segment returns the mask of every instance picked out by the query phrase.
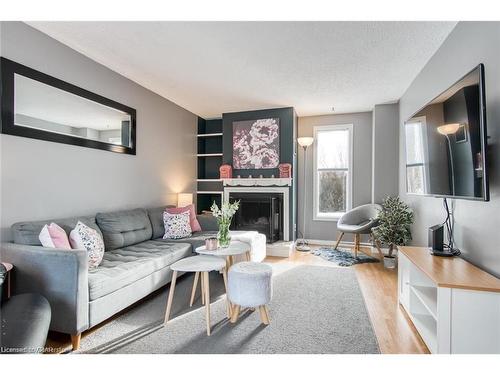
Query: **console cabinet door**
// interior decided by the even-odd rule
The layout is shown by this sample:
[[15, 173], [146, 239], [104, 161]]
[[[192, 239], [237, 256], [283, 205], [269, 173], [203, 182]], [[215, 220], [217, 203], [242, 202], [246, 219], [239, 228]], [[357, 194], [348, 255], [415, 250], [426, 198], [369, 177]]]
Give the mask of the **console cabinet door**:
[[406, 311], [409, 311], [409, 306], [410, 284], [410, 264], [408, 259], [402, 253], [398, 253], [398, 289], [399, 303], [402, 304]]

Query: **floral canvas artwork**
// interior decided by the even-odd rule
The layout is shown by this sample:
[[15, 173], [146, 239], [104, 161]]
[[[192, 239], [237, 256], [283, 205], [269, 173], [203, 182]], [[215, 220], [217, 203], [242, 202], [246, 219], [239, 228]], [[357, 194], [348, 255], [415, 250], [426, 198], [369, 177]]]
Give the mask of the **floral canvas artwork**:
[[269, 118], [265, 119], [233, 122], [233, 165], [234, 169], [268, 169], [277, 168], [279, 164], [279, 118]]

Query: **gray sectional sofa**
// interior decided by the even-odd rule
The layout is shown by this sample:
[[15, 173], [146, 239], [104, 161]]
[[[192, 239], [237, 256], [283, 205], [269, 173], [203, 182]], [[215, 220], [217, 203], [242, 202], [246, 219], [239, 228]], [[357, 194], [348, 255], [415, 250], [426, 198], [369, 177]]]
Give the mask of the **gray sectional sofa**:
[[[13, 293], [39, 293], [49, 301], [52, 311], [51, 330], [71, 334], [74, 349], [78, 349], [81, 332], [98, 324], [168, 283], [171, 277], [170, 265], [176, 261], [194, 254], [194, 248], [203, 245], [205, 238], [216, 235], [217, 224], [214, 218], [209, 215], [202, 215], [198, 217], [202, 230], [189, 238], [180, 240], [163, 240], [164, 229], [162, 213], [166, 207], [149, 209], [138, 209], [107, 213], [99, 213], [95, 216], [16, 223], [12, 226], [13, 242], [0, 244], [1, 260], [16, 265], [12, 277]], [[38, 238], [40, 232], [44, 225], [55, 221], [69, 234], [79, 220], [101, 233], [105, 244], [105, 251], [103, 260], [99, 267], [93, 270], [88, 270], [86, 250], [64, 250], [43, 248]]]

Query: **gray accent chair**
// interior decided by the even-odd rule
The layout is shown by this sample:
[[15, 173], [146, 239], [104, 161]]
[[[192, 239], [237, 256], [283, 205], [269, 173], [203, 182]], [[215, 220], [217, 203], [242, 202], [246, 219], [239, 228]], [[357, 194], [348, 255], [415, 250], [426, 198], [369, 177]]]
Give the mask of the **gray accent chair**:
[[0, 353], [5, 354], [23, 354], [42, 353], [45, 345], [51, 319], [51, 309], [47, 300], [42, 296], [38, 294], [21, 294], [13, 296], [5, 301], [2, 300], [2, 289], [6, 271], [5, 267], [0, 262], [0, 315], [1, 319], [0, 330]]
[[[205, 238], [216, 235], [216, 231], [206, 230], [194, 233], [192, 237], [176, 241], [163, 239], [164, 231], [162, 214], [166, 206], [146, 210], [142, 208], [108, 213], [99, 213], [95, 216], [16, 223], [12, 225], [13, 243], [1, 243], [0, 254], [2, 260], [14, 264], [16, 271], [11, 279], [14, 293], [36, 293], [45, 296], [52, 308], [51, 330], [71, 335], [73, 349], [78, 349], [82, 332], [100, 323], [170, 282], [172, 274], [170, 265], [183, 258], [194, 255], [194, 248], [203, 244]], [[101, 233], [105, 244], [105, 251], [102, 263], [95, 269], [89, 271], [86, 250], [47, 249], [42, 247], [38, 236], [44, 225], [55, 222], [69, 234], [79, 220]], [[202, 229], [214, 229], [215, 218], [204, 217], [200, 222]]]
[[337, 229], [340, 233], [335, 246], [336, 250], [345, 233], [349, 233], [354, 235], [354, 256], [357, 257], [358, 251], [361, 251], [360, 242], [360, 238], [362, 234], [366, 234], [370, 236], [371, 240], [375, 242], [378, 251], [382, 260], [383, 256], [380, 247], [379, 241], [375, 240], [372, 233], [372, 229], [378, 225], [377, 215], [382, 208], [379, 204], [366, 204], [357, 207], [343, 214], [337, 223]]

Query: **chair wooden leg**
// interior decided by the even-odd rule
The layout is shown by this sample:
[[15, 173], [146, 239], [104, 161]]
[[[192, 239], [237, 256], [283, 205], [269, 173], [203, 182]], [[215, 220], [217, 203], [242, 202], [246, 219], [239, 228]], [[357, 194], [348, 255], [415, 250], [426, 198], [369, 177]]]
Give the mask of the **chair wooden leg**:
[[354, 236], [354, 254], [355, 258], [357, 258], [359, 249], [360, 238], [360, 235], [356, 233]]
[[260, 315], [262, 323], [266, 325], [269, 325], [269, 320], [266, 309], [264, 305], [260, 306], [259, 307]]
[[195, 296], [198, 283], [199, 276], [199, 272], [196, 272], [194, 278], [192, 289], [191, 298], [190, 297], [190, 302], [189, 306], [192, 307], [192, 304], [193, 306]]
[[80, 346], [81, 334], [82, 333], [75, 335], [71, 335], [72, 350], [78, 350]]
[[227, 288], [227, 276], [225, 267], [222, 271], [223, 276], [224, 284], [226, 295], [226, 302], [227, 316], [229, 320], [231, 317], [231, 309], [230, 302], [228, 297]]
[[204, 281], [205, 293], [205, 302], [206, 316], [207, 336], [210, 336], [211, 332], [210, 323], [210, 298], [209, 277], [209, 272], [203, 272]]
[[344, 233], [345, 232], [340, 232], [339, 236], [334, 248], [336, 250], [341, 241], [342, 237], [343, 239]]
[[241, 307], [238, 305], [234, 305], [232, 311], [231, 323], [236, 323], [238, 319], [240, 312]]
[[164, 320], [164, 324], [167, 324], [170, 315], [171, 309], [175, 288], [177, 275], [177, 271], [173, 271], [171, 284], [168, 297], [166, 311]]

